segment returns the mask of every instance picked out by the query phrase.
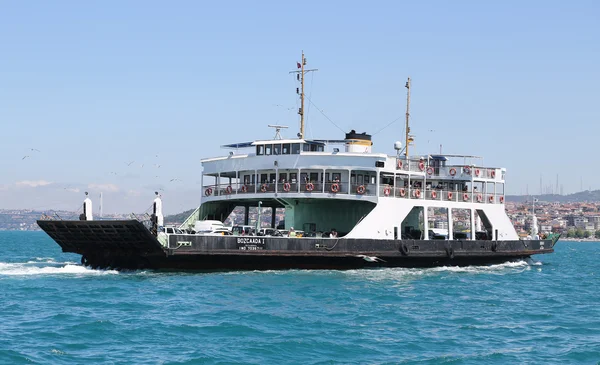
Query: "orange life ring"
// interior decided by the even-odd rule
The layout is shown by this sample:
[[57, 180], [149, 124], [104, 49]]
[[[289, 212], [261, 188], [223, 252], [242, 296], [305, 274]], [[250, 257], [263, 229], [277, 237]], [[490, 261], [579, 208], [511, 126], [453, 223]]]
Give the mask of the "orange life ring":
[[227, 194], [231, 194], [232, 192], [232, 188], [231, 186], [227, 186], [225, 190], [226, 195]]
[[398, 160], [397, 163], [397, 167], [398, 169], [402, 169], [403, 165], [403, 164], [402, 160]]
[[483, 195], [479, 194], [477, 196], [477, 200], [478, 202], [482, 202], [483, 197], [481, 196]]
[[419, 164], [419, 169], [422, 171], [426, 170], [425, 169], [425, 165], [423, 161], [420, 161]]
[[248, 188], [246, 187], [248, 186], [244, 185], [241, 187], [241, 191], [242, 193], [246, 193]]
[[356, 190], [357, 194], [361, 194], [360, 195], [364, 194], [366, 190], [364, 185], [361, 185], [356, 188]]
[[388, 186], [386, 186], [383, 191], [385, 196], [389, 196], [391, 192], [391, 188]]
[[500, 199], [500, 203], [504, 203], [504, 196], [500, 196], [499, 201]]
[[494, 202], [494, 197], [495, 196], [491, 195], [489, 197], [489, 202], [492, 203]]
[[452, 200], [453, 196], [453, 193], [452, 192], [448, 192], [447, 195], [448, 200]]
[[332, 193], [336, 193], [339, 192], [340, 188], [339, 184], [337, 183], [333, 183], [330, 188], [330, 189]]
[[405, 188], [400, 188], [400, 189], [399, 193], [401, 197], [405, 197], [406, 193], [406, 192]]
[[283, 189], [285, 192], [289, 192], [291, 188], [291, 184], [287, 182], [283, 184]]
[[434, 189], [432, 192], [431, 190], [431, 195], [432, 199], [436, 199], [437, 197], [437, 193]]
[[266, 184], [262, 184], [261, 187], [261, 192], [263, 192], [263, 193], [267, 191], [268, 187], [268, 185]]
[[208, 196], [212, 195], [213, 189], [212, 191], [212, 187], [211, 189], [210, 187], [205, 190], [205, 195]]
[[308, 183], [307, 183], [305, 187], [306, 189], [306, 191], [310, 192], [314, 190], [314, 184], [310, 182]]
[[463, 166], [463, 172], [468, 175], [472, 174], [471, 173], [471, 170], [469, 166], [465, 166], [464, 168]]
[[414, 196], [417, 198], [420, 198], [421, 194], [420, 190], [418, 189], [417, 188], [414, 192]]
[[480, 175], [480, 169], [475, 169], [475, 176], [479, 177]]
[[449, 171], [449, 172], [451, 176], [455, 176], [456, 174], [456, 170], [455, 168], [451, 168]]
[[490, 174], [491, 178], [495, 178], [496, 174], [495, 170], [491, 170]]
[[427, 174], [429, 175], [431, 175], [435, 172], [434, 171], [433, 167], [428, 167], [427, 170]]
[[464, 201], [468, 201], [469, 199], [469, 197], [468, 193], [464, 193], [463, 195], [463, 199]]

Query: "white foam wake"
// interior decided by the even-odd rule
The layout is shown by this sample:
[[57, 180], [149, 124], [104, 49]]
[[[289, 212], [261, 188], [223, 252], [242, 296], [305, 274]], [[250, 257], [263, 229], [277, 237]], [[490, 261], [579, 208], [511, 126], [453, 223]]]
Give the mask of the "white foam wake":
[[43, 275], [74, 275], [78, 276], [85, 275], [107, 275], [118, 274], [118, 271], [114, 270], [94, 270], [78, 265], [71, 263], [56, 263], [51, 266], [35, 266], [31, 265], [31, 262], [23, 263], [4, 263], [0, 262], [0, 276], [20, 276]]

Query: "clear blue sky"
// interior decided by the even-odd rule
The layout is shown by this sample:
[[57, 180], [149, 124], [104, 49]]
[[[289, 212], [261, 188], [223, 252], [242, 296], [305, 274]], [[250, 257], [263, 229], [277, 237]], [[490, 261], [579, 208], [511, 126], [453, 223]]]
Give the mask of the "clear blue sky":
[[[293, 126], [287, 136], [295, 135], [299, 117], [285, 108], [296, 107], [295, 82], [290, 74], [304, 49], [310, 66], [320, 70], [306, 80], [313, 101], [340, 127], [373, 133], [405, 112], [405, 78], [412, 77], [412, 129], [417, 138], [417, 153], [437, 151], [441, 143], [445, 152], [483, 155], [487, 164], [508, 168], [508, 193], [538, 193], [541, 174], [545, 185], [555, 184], [557, 172], [566, 192], [579, 191], [582, 179], [584, 188], [600, 189], [600, 177], [595, 166], [600, 127], [600, 3], [593, 1], [488, 1], [290, 2], [272, 1], [244, 2], [60, 1], [52, 2], [20, 1], [0, 4], [0, 124], [3, 128], [0, 146], [0, 208], [33, 207], [78, 207], [83, 189], [104, 190], [106, 211], [140, 210], [150, 204], [153, 189], [163, 187], [168, 212], [199, 204], [200, 158], [222, 154], [221, 144], [272, 137], [269, 122]], [[311, 106], [306, 134], [316, 138], [341, 138], [342, 133]], [[392, 153], [393, 140], [401, 139], [404, 127], [400, 121], [374, 137], [375, 150]]]

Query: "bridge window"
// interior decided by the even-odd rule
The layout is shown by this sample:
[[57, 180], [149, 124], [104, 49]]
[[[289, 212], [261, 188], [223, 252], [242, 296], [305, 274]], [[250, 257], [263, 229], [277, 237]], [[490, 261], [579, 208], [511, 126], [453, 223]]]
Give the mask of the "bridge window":
[[265, 155], [271, 155], [272, 153], [272, 145], [270, 144], [266, 145], [265, 146]]
[[296, 143], [291, 145], [292, 149], [292, 154], [300, 154], [300, 149], [301, 145], [298, 143]]
[[280, 155], [281, 153], [281, 144], [274, 144], [273, 147], [273, 154], [276, 155]]
[[256, 154], [259, 155], [264, 155], [264, 145], [257, 145], [256, 148]]
[[287, 155], [290, 154], [291, 150], [290, 152], [290, 145], [288, 142], [287, 144], [283, 144], [282, 147], [282, 153], [283, 155]]

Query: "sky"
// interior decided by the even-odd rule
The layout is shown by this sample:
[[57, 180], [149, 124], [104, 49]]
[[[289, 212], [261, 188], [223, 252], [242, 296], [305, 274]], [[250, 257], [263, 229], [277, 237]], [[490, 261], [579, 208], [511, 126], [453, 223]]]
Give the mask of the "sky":
[[[289, 74], [305, 51], [309, 67], [319, 69], [306, 77], [306, 92], [314, 104], [307, 107], [307, 138], [338, 139], [351, 129], [373, 133], [374, 151], [394, 154], [393, 142], [404, 138], [403, 118], [385, 129], [381, 129], [405, 113], [406, 79], [411, 76], [411, 128], [416, 140], [413, 150], [420, 154], [442, 152], [485, 156], [485, 165], [507, 167], [507, 194], [540, 193], [540, 184], [556, 186], [557, 173], [565, 193], [600, 188], [600, 170], [595, 167], [600, 128], [600, 3], [593, 1], [430, 1], [290, 1], [194, 1], [0, 2], [0, 209], [78, 209], [86, 190], [94, 197], [104, 192], [104, 213], [141, 211], [150, 206], [155, 190], [161, 189], [166, 213], [173, 213], [198, 206], [200, 198], [201, 159], [227, 154], [221, 144], [272, 138], [274, 132], [266, 126], [275, 123], [291, 126], [283, 136], [294, 137], [299, 128], [295, 79]], [[315, 104], [336, 126], [320, 113]]]

